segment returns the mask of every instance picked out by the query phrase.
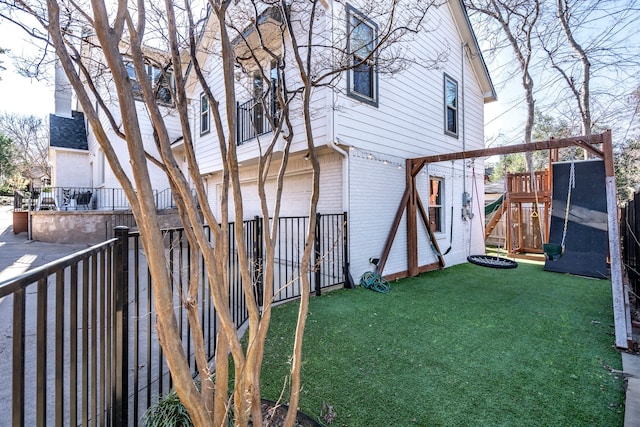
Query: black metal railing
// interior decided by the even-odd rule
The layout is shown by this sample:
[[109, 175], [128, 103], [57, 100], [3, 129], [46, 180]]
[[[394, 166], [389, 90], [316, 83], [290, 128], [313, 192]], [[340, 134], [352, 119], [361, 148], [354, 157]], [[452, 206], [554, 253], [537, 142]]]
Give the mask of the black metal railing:
[[623, 265], [626, 271], [629, 281], [631, 289], [635, 297], [635, 308], [640, 307], [640, 192], [636, 192], [633, 199], [628, 201], [621, 211], [621, 223], [620, 227], [622, 250]]
[[[116, 188], [66, 187], [34, 187], [30, 193], [24, 194], [18, 191], [14, 192], [14, 210], [28, 210], [31, 203], [31, 210], [131, 210], [128, 199], [122, 188]], [[160, 210], [176, 208], [171, 188], [162, 190], [153, 190], [156, 209]]]
[[[11, 415], [12, 425], [135, 425], [146, 409], [173, 386], [156, 333], [152, 283], [139, 235], [119, 226], [114, 239], [36, 269], [0, 284], [0, 315], [7, 329], [0, 339], [0, 353], [10, 356], [0, 358], [0, 373], [11, 379], [13, 385], [0, 389], [0, 409]], [[202, 256], [190, 249], [183, 229], [173, 229], [164, 232], [165, 248], [174, 296], [174, 310], [190, 365], [196, 375], [194, 348], [183, 297], [191, 280], [198, 280], [198, 303], [208, 356], [213, 358], [218, 325]], [[345, 214], [318, 215], [313, 266], [310, 266], [310, 291], [319, 295], [325, 288], [348, 284], [347, 218]], [[308, 217], [279, 218], [280, 230], [277, 241], [273, 301], [278, 302], [300, 297], [301, 260]], [[248, 317], [238, 262], [238, 250], [235, 244], [234, 227], [229, 228], [230, 257], [228, 261], [230, 286], [229, 302], [235, 324], [241, 326]], [[256, 292], [260, 294], [264, 264], [263, 219], [256, 218], [244, 222], [244, 237], [252, 268], [252, 276]], [[196, 257], [198, 269], [191, 268], [192, 257]]]
[[125, 266], [120, 262], [114, 262], [122, 246], [116, 247], [119, 239], [113, 239], [38, 268], [0, 284], [0, 312], [3, 316], [8, 338], [2, 342], [4, 356], [0, 360], [0, 371], [11, 384], [0, 388], [0, 402], [11, 403], [11, 408], [3, 407], [6, 422], [14, 426], [55, 424], [63, 425], [114, 424], [115, 418], [112, 406], [116, 391], [114, 358], [117, 346], [114, 325], [122, 323], [122, 317], [127, 315], [120, 292], [124, 289], [111, 279]]
[[236, 136], [237, 146], [258, 136], [271, 132], [273, 131], [269, 118], [270, 116], [276, 126], [279, 119], [279, 104], [277, 98], [272, 94], [262, 98], [254, 98], [242, 103], [237, 103], [237, 115]]

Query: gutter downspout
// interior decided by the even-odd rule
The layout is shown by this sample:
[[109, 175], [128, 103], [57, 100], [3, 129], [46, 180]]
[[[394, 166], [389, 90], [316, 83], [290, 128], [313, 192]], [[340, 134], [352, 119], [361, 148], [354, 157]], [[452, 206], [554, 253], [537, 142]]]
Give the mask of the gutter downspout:
[[[329, 137], [327, 142], [327, 146], [335, 151], [343, 157], [342, 179], [343, 187], [342, 203], [343, 211], [350, 215], [350, 163], [349, 152], [339, 147], [340, 140], [335, 135], [335, 107], [337, 94], [332, 88], [327, 87], [329, 93], [327, 97], [327, 107], [329, 110], [327, 113], [327, 126], [329, 133]], [[351, 257], [351, 249], [349, 245], [346, 249], [349, 258], [345, 262], [344, 270], [345, 280], [345, 287], [350, 288], [354, 288], [354, 283], [349, 270], [349, 260]], [[330, 9], [331, 21], [331, 45], [335, 45], [335, 18], [334, 14], [335, 10], [332, 6]], [[345, 236], [348, 243], [349, 241], [348, 236]], [[348, 226], [347, 230], [351, 229]]]
[[[466, 54], [465, 48], [467, 47], [467, 43], [463, 42], [461, 46], [461, 94], [460, 98], [461, 116], [460, 114], [461, 122], [460, 128], [462, 135], [462, 151], [466, 152], [466, 132], [465, 107], [464, 103], [465, 99], [465, 64]], [[469, 205], [466, 186], [466, 165], [463, 160], [463, 189], [462, 212], [462, 217], [465, 221], [470, 218], [469, 211], [468, 212]]]
[[[468, 244], [465, 244], [467, 255], [470, 255], [472, 243], [472, 228], [473, 214], [469, 210], [469, 205], [472, 205], [471, 201], [471, 197], [468, 196], [466, 185], [466, 163], [463, 159], [462, 171], [463, 169], [463, 184], [462, 207], [462, 220], [470, 225], [466, 229], [468, 232]], [[468, 45], [466, 41], [461, 44], [461, 93], [460, 106], [462, 111], [460, 116], [461, 120], [461, 124], [460, 129], [462, 133], [462, 149], [464, 153], [466, 150], [466, 138], [465, 97], [465, 61], [467, 57], [466, 52]]]

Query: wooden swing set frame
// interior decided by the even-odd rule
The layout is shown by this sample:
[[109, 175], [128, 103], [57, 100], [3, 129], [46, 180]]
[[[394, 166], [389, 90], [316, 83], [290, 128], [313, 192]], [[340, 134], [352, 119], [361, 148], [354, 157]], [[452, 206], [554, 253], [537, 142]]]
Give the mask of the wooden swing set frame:
[[[628, 350], [632, 345], [630, 310], [628, 296], [623, 280], [619, 227], [617, 211], [615, 175], [611, 131], [608, 130], [601, 134], [548, 140], [529, 143], [442, 154], [415, 158], [406, 160], [406, 186], [380, 258], [377, 264], [377, 272], [382, 274], [403, 216], [406, 216], [407, 245], [406, 250], [407, 270], [384, 276], [388, 280], [416, 276], [421, 273], [444, 268], [445, 262], [429, 223], [428, 216], [418, 192], [416, 183], [418, 175], [427, 164], [449, 161], [472, 159], [492, 156], [578, 146], [604, 161], [608, 219], [609, 254], [611, 262], [611, 278], [614, 312], [616, 347]], [[426, 228], [432, 245], [437, 255], [437, 262], [420, 266], [418, 259], [418, 213]]]

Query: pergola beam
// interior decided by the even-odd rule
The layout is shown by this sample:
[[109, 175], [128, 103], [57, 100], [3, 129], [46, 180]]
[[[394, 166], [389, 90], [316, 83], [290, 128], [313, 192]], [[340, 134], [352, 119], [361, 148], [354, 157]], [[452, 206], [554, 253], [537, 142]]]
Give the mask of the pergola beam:
[[601, 158], [604, 158], [604, 154], [592, 145], [603, 143], [603, 134], [597, 135], [583, 136], [567, 138], [553, 139], [529, 143], [503, 146], [451, 153], [440, 154], [412, 159], [412, 165], [411, 172], [412, 176], [416, 176], [426, 164], [455, 160], [472, 159], [497, 155], [502, 155], [543, 150], [562, 148], [576, 145], [586, 149]]

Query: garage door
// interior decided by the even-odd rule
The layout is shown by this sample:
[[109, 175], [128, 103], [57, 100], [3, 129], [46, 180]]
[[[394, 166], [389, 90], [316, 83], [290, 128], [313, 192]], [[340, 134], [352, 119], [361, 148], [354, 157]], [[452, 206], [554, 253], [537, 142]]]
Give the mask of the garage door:
[[[280, 216], [304, 216], [308, 215], [308, 211], [311, 193], [312, 179], [311, 173], [300, 175], [285, 177], [283, 184], [283, 190]], [[262, 216], [256, 183], [242, 183], [242, 195], [244, 203], [244, 216], [246, 220], [257, 215]], [[267, 181], [265, 190], [269, 209], [272, 210], [276, 191], [276, 183], [275, 178]], [[233, 200], [229, 201], [229, 218], [234, 218], [234, 207]], [[217, 189], [218, 195], [222, 194], [220, 184]], [[217, 202], [220, 203], [220, 195]]]

